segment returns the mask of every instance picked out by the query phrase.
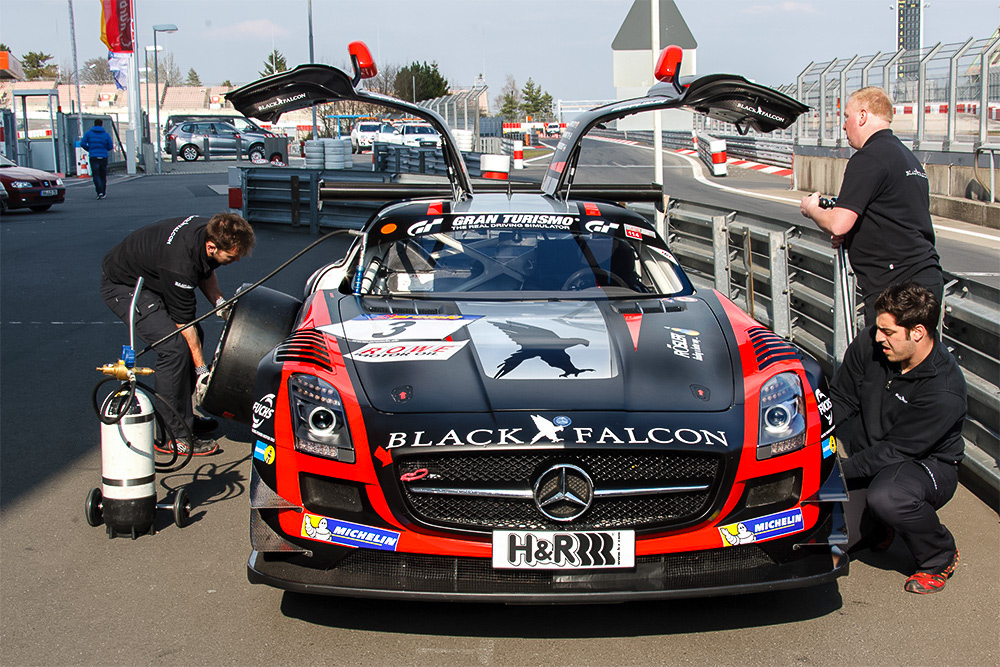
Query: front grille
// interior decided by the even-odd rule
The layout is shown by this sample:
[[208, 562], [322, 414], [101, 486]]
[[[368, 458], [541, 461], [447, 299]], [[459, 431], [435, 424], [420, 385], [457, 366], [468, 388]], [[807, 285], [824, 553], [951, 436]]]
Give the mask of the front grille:
[[275, 356], [277, 362], [292, 361], [311, 364], [332, 372], [332, 365], [323, 332], [313, 329], [298, 331], [277, 346]]
[[[400, 482], [402, 493], [416, 521], [432, 527], [484, 531], [495, 529], [535, 530], [628, 528], [653, 530], [692, 523], [706, 514], [723, 469], [720, 456], [671, 452], [614, 452], [560, 451], [540, 453], [508, 452], [437, 456], [429, 455], [403, 459], [397, 465], [397, 474], [404, 476], [423, 475], [415, 481]], [[539, 510], [531, 494], [537, 477], [556, 463], [568, 463], [584, 470], [593, 482], [595, 496], [587, 512], [569, 522], [552, 521]], [[693, 491], [638, 492], [644, 487], [688, 486], [704, 487]], [[420, 489], [427, 486], [457, 489], [468, 492], [437, 494], [419, 493]], [[486, 490], [507, 490], [511, 497], [481, 497], [476, 494]], [[612, 489], [619, 490], [615, 495], [601, 496]]]
[[793, 359], [802, 359], [801, 354], [798, 348], [772, 332], [762, 327], [756, 327], [747, 331], [753, 346], [759, 370], [763, 370], [772, 364], [782, 360]]

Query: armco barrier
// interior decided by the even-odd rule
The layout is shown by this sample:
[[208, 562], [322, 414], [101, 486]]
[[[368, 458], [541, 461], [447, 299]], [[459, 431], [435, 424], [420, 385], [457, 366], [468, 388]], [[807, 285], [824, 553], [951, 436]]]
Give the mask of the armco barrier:
[[[671, 199], [666, 218], [666, 233], [673, 253], [699, 288], [717, 288], [758, 320], [811, 353], [831, 375], [846, 350], [848, 322], [845, 317], [839, 285], [839, 266], [826, 234], [810, 225], [793, 225], [722, 208]], [[964, 371], [968, 389], [968, 412], [963, 434], [968, 444], [961, 472], [963, 482], [992, 507], [1000, 512], [1000, 388], [996, 384], [1000, 376], [1000, 290], [946, 273], [944, 339]], [[652, 208], [635, 207], [652, 220]]]

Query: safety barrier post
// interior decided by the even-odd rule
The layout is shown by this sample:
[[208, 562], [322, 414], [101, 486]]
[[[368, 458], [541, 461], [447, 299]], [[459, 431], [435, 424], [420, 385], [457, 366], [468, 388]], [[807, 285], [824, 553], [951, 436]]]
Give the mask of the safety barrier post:
[[523, 149], [523, 142], [515, 140], [513, 148], [513, 168], [516, 170], [524, 168]]
[[714, 176], [723, 176], [727, 175], [727, 147], [726, 140], [716, 138], [707, 134], [695, 135], [694, 139], [699, 156], [702, 160], [710, 169], [710, 173]]
[[769, 246], [772, 313], [771, 328], [776, 334], [785, 338], [790, 338], [792, 325], [789, 286], [790, 277], [788, 269], [787, 240], [788, 230], [784, 231], [772, 231], [768, 233]]
[[735, 213], [711, 217], [714, 264], [714, 279], [715, 289], [727, 297], [731, 296], [730, 282], [731, 278], [730, 257], [728, 247], [728, 224], [735, 217]]
[[316, 171], [310, 171], [309, 191], [310, 209], [310, 233], [314, 235], [318, 234], [320, 229], [319, 224], [320, 203], [319, 196], [319, 173]]
[[209, 136], [205, 134], [204, 151], [204, 158], [207, 163], [211, 160], [210, 155], [210, 143]]
[[510, 157], [505, 155], [493, 155], [485, 154], [481, 156], [481, 174], [483, 178], [502, 180], [507, 180], [509, 175], [510, 165]]
[[[856, 306], [855, 301], [856, 285], [854, 276], [835, 256], [833, 260], [834, 268], [834, 279], [833, 283], [834, 301], [833, 307], [834, 323], [834, 355], [833, 362], [837, 369], [853, 336], [857, 321], [849, 321], [852, 319], [856, 320]], [[846, 285], [846, 289], [841, 289], [841, 285]], [[847, 275], [842, 275], [846, 269]]]

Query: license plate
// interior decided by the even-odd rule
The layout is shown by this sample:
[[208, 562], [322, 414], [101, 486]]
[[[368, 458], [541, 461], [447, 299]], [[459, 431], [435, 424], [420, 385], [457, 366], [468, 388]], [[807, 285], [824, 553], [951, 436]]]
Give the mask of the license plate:
[[55, 189], [44, 189], [40, 191], [40, 196], [44, 197], [51, 196], [56, 196], [59, 192]]
[[635, 531], [509, 531], [499, 530], [493, 532], [492, 551], [492, 566], [498, 569], [527, 569], [552, 570], [614, 568], [629, 568], [635, 565]]

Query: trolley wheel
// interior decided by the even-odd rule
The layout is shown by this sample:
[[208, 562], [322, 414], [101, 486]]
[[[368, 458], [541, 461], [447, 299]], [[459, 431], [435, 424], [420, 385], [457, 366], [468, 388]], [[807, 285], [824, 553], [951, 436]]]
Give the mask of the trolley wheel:
[[174, 522], [177, 527], [182, 528], [188, 524], [190, 516], [190, 505], [185, 487], [180, 487], [176, 492], [173, 505]]
[[103, 511], [102, 506], [103, 496], [100, 488], [95, 487], [88, 494], [85, 506], [85, 513], [88, 524], [92, 527], [97, 527], [103, 523]]

